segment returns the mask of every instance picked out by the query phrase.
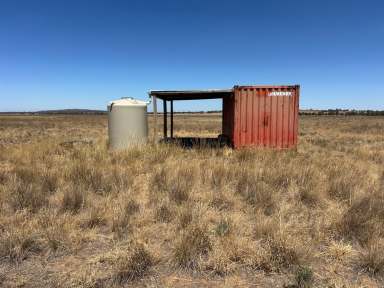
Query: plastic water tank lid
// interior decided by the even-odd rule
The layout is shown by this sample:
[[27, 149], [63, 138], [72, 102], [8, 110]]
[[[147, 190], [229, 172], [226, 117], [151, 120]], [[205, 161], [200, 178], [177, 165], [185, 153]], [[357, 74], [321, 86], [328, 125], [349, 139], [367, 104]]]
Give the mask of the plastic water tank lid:
[[135, 99], [131, 97], [123, 97], [123, 98], [116, 100], [111, 101], [109, 102], [109, 106], [113, 104], [113, 106], [147, 106], [148, 104], [149, 103], [141, 100]]

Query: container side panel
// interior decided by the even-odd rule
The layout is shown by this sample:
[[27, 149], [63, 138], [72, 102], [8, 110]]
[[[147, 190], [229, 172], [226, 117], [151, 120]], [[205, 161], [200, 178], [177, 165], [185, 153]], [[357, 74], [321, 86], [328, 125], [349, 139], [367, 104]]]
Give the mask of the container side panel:
[[289, 124], [290, 118], [290, 109], [291, 111], [290, 103], [290, 99], [293, 97], [291, 96], [287, 96], [286, 99], [286, 113], [285, 134], [286, 134], [285, 138], [286, 148], [290, 147], [289, 137], [290, 133], [290, 128]]
[[282, 109], [281, 110], [282, 105], [281, 101], [281, 97], [277, 96], [276, 95], [277, 101], [277, 112], [276, 116], [277, 120], [276, 119], [277, 123], [276, 140], [276, 145], [277, 147], [281, 147], [281, 133], [282, 129], [281, 123], [282, 119], [281, 115]]
[[247, 117], [246, 113], [247, 109], [246, 104], [247, 99], [245, 98], [247, 97], [246, 92], [247, 92], [246, 90], [242, 90], [241, 93], [241, 123], [242, 127], [241, 132], [241, 144], [243, 147], [246, 143], [246, 139], [245, 139], [247, 128]]
[[272, 107], [273, 109], [272, 103], [273, 97], [268, 97], [269, 103], [269, 112], [268, 135], [268, 146], [273, 147], [272, 134], [272, 129], [273, 125], [272, 118]]
[[246, 106], [247, 111], [246, 112], [247, 125], [246, 140], [247, 145], [250, 144], [252, 144], [252, 132], [253, 115], [252, 110], [253, 112], [252, 101], [252, 90], [254, 89], [247, 89], [246, 93], [246, 97], [247, 101]]
[[243, 90], [243, 94], [242, 99], [243, 103], [242, 118], [243, 127], [244, 129], [242, 131], [242, 145], [246, 145], [247, 141], [247, 136], [248, 124], [247, 117], [248, 117], [247, 113], [248, 109], [247, 105], [248, 97], [248, 89], [244, 89], [246, 90]]
[[258, 124], [259, 134], [258, 145], [263, 145], [264, 137], [263, 119], [264, 117], [264, 97], [263, 97], [261, 89], [258, 90], [259, 107], [259, 111]]
[[241, 104], [240, 97], [241, 99], [240, 90], [239, 92], [236, 99], [236, 108], [237, 124], [236, 135], [237, 139], [237, 143], [239, 146], [240, 148], [241, 134], [241, 124], [242, 126], [241, 119]]
[[280, 148], [284, 148], [285, 144], [285, 124], [287, 119], [286, 117], [285, 110], [286, 108], [285, 101], [287, 97], [281, 96], [281, 144]]
[[289, 131], [290, 135], [289, 137], [290, 139], [290, 147], [295, 147], [297, 143], [298, 123], [298, 113], [299, 109], [298, 102], [298, 96], [299, 90], [298, 92], [299, 87], [295, 87], [294, 89], [291, 89], [292, 95], [290, 101], [290, 121], [289, 119], [290, 125]]
[[242, 114], [244, 110], [243, 107], [242, 96], [242, 92], [240, 89], [239, 93], [238, 102], [238, 122], [238, 142], [240, 146], [242, 145], [242, 141], [241, 141], [243, 125], [244, 125], [242, 119]]
[[286, 125], [287, 121], [286, 106], [286, 101], [287, 97], [285, 96], [286, 97], [282, 97], [282, 137], [282, 143], [281, 147], [284, 148], [286, 144]]
[[298, 120], [299, 110], [299, 106], [300, 92], [300, 88], [298, 85], [296, 88], [295, 105], [295, 110], [294, 115], [295, 119], [294, 123], [295, 127], [294, 134], [294, 144], [297, 145], [298, 129], [298, 124], [299, 118]]
[[250, 105], [251, 107], [250, 112], [252, 116], [251, 118], [250, 129], [250, 143], [254, 143], [255, 130], [254, 125], [255, 108], [254, 103], [255, 102], [254, 97], [254, 89], [250, 89]]
[[247, 90], [243, 90], [242, 93], [241, 99], [242, 103], [242, 112], [241, 116], [242, 120], [241, 120], [242, 125], [241, 136], [241, 143], [242, 145], [246, 145], [246, 141], [247, 129], [248, 124], [247, 121]]
[[[291, 143], [290, 144], [290, 139], [291, 131], [290, 133], [291, 128], [290, 124], [291, 122], [290, 118], [291, 110], [291, 100], [292, 96], [287, 96], [286, 103], [287, 109], [286, 129], [286, 147], [290, 147]], [[288, 91], [291, 92], [293, 91]]]
[[263, 92], [265, 93], [264, 100], [265, 98], [265, 106], [264, 117], [263, 121], [264, 121], [263, 125], [265, 132], [264, 142], [264, 146], [270, 146], [270, 136], [271, 138], [270, 130], [271, 124], [270, 119], [271, 115], [270, 110], [271, 112], [271, 97], [268, 97], [269, 90], [267, 89], [266, 88]]
[[253, 120], [253, 127], [254, 131], [253, 142], [256, 146], [258, 142], [259, 132], [258, 122], [259, 112], [259, 98], [257, 94], [258, 93], [257, 89], [254, 89], [252, 94], [253, 98], [253, 102], [254, 108], [253, 106], [254, 111]]
[[296, 111], [297, 92], [297, 89], [295, 89], [294, 92], [294, 94], [291, 101], [292, 103], [291, 102], [292, 116], [291, 114], [292, 122], [291, 126], [292, 132], [291, 130], [292, 136], [291, 134], [292, 142], [292, 146], [295, 146], [296, 144], [296, 113], [299, 111]]
[[260, 144], [263, 146], [266, 146], [267, 126], [267, 106], [267, 93], [268, 93], [266, 89], [261, 89], [260, 92], [261, 98], [263, 103], [262, 104], [262, 112], [261, 125], [263, 133], [262, 134], [262, 140]]
[[294, 127], [293, 117], [294, 105], [293, 107], [294, 101], [295, 93], [292, 89], [291, 91], [293, 96], [289, 96], [288, 99], [289, 97], [288, 103], [289, 101], [288, 107], [289, 105], [288, 114], [288, 147], [291, 147], [293, 144], [293, 135]]
[[234, 90], [235, 99], [233, 101], [232, 110], [234, 114], [232, 118], [234, 122], [232, 126], [232, 131], [233, 143], [235, 148], [245, 146], [256, 146], [275, 147], [280, 149], [294, 147], [297, 142], [298, 120], [298, 87], [294, 86], [237, 86]]
[[271, 100], [271, 141], [271, 147], [276, 147], [277, 145], [277, 116], [276, 118], [277, 112], [277, 108], [278, 104], [277, 101], [277, 97], [269, 97]]
[[259, 127], [260, 103], [260, 98], [258, 94], [258, 89], [254, 89], [252, 94], [254, 99], [254, 107], [255, 113], [253, 116], [253, 120], [254, 124], [253, 126], [255, 131], [254, 132], [254, 136], [253, 143], [256, 145], [260, 144], [259, 143], [260, 131]]

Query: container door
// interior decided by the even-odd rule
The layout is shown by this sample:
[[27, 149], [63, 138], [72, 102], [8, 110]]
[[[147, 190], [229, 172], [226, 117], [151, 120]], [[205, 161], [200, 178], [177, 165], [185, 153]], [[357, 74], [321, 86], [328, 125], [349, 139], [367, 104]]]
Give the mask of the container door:
[[264, 146], [269, 144], [271, 125], [271, 104], [267, 95], [267, 90], [258, 88], [244, 88], [240, 87], [235, 90], [235, 113], [234, 144], [235, 147], [250, 146]]
[[269, 146], [279, 148], [288, 148], [295, 145], [295, 134], [296, 122], [297, 120], [295, 116], [296, 112], [295, 105], [296, 107], [296, 91], [293, 89], [277, 88], [268, 89], [267, 95], [270, 105], [271, 109], [270, 118], [270, 122], [269, 143], [266, 145]]

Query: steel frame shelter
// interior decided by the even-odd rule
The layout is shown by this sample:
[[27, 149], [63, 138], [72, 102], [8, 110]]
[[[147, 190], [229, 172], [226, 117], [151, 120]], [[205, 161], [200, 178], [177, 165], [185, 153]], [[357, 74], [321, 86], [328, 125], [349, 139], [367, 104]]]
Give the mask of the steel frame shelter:
[[163, 102], [163, 132], [164, 138], [168, 138], [167, 107], [167, 101], [171, 102], [170, 103], [170, 136], [173, 140], [173, 132], [174, 128], [173, 121], [173, 116], [174, 112], [173, 105], [173, 101], [182, 100], [197, 100], [218, 99], [222, 99], [225, 97], [233, 97], [233, 89], [211, 89], [209, 90], [152, 90], [148, 93], [152, 98], [154, 118], [154, 132], [155, 138], [157, 135], [157, 99], [161, 99]]

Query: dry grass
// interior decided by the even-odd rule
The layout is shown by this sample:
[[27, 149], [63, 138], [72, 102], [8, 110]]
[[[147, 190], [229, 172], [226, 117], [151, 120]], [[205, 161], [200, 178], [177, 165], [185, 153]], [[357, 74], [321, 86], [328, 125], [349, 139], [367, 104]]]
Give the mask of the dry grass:
[[115, 278], [118, 283], [122, 283], [139, 279], [143, 277], [148, 271], [151, 266], [152, 266], [153, 262], [152, 256], [149, 253], [144, 247], [140, 246], [134, 248], [131, 255], [125, 255], [120, 257], [117, 262], [116, 269], [116, 273]]
[[[1, 116], [0, 125], [0, 286], [9, 287], [164, 287], [235, 287], [384, 287], [384, 117], [301, 117], [300, 142], [297, 151], [273, 151], [253, 149], [234, 150], [209, 148], [185, 149], [170, 145], [149, 145], [120, 152], [110, 152], [107, 148], [105, 116]], [[175, 119], [176, 136], [216, 136], [221, 132], [219, 115], [177, 115]]]
[[196, 226], [193, 226], [186, 230], [179, 241], [176, 245], [174, 253], [174, 259], [177, 265], [183, 268], [198, 269], [199, 267], [199, 261], [201, 257], [207, 255], [211, 249], [211, 245], [206, 229]]

